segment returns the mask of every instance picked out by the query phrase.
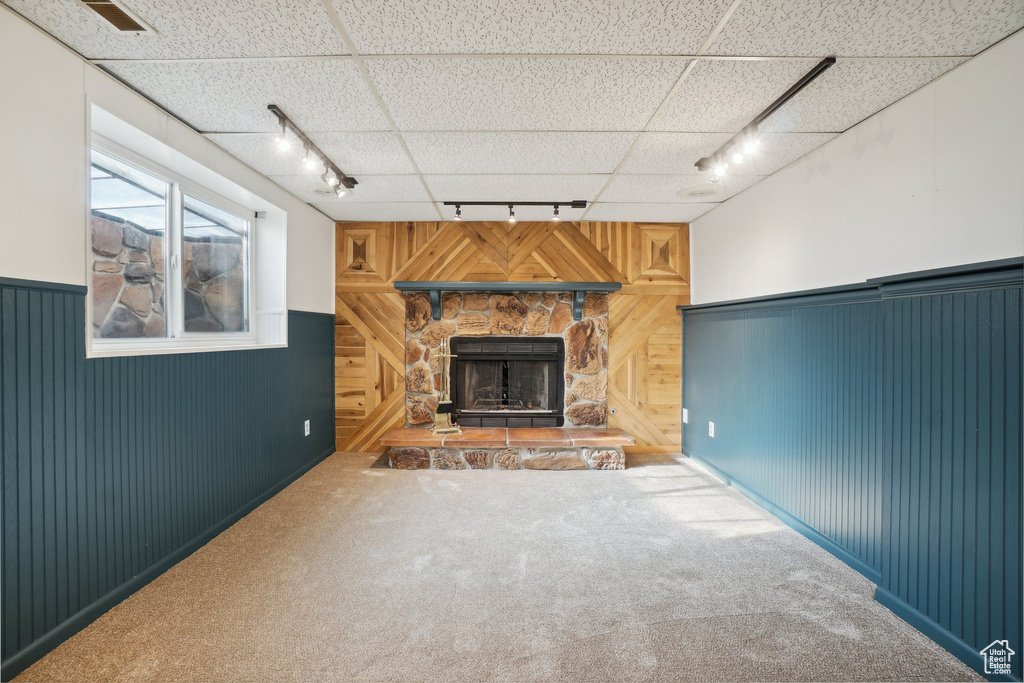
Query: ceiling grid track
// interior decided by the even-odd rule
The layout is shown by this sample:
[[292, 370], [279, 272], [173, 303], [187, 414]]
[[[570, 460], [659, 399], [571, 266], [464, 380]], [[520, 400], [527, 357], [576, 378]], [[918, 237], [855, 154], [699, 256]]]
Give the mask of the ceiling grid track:
[[320, 0], [343, 42], [351, 54], [351, 57], [376, 101], [382, 115], [390, 127], [420, 182], [440, 220], [444, 220], [443, 214], [426, 181], [409, 149], [401, 132], [398, 128], [379, 91], [364, 64], [355, 45], [337, 12], [329, 0]]
[[[653, 122], [659, 117], [694, 67], [697, 60], [690, 60], [679, 77], [669, 90], [665, 97], [643, 127], [637, 134], [633, 142], [582, 215], [580, 220], [585, 220], [587, 216], [627, 162], [638, 144], [646, 132], [648, 132]], [[734, 0], [698, 51], [698, 54], [702, 54], [709, 50], [714, 41], [744, 0]]]

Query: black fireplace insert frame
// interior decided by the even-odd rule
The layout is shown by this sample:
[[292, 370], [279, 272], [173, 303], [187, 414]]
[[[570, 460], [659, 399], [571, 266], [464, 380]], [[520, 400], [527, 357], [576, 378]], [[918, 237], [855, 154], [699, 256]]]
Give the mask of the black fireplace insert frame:
[[[451, 352], [455, 357], [452, 362], [452, 400], [456, 424], [468, 427], [559, 427], [564, 426], [565, 354], [564, 340], [560, 337], [539, 337], [535, 338], [508, 336], [463, 337], [456, 336], [451, 338]], [[467, 410], [459, 407], [461, 397], [456, 394], [461, 388], [466, 363], [470, 361], [488, 361], [503, 361], [512, 360], [547, 361], [556, 362], [553, 403], [556, 408], [552, 412], [534, 413], [516, 410]]]

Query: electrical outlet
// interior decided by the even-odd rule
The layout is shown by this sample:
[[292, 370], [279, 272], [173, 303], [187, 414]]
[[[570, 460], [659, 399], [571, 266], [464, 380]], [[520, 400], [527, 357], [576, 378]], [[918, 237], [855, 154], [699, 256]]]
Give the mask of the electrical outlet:
[[714, 422], [709, 421], [708, 425], [709, 425], [708, 429], [709, 437], [714, 438], [715, 436], [715, 426]]
[[682, 410], [682, 421], [684, 424], [688, 423], [688, 411], [685, 407]]
[[304, 435], [309, 437], [310, 433], [310, 420], [305, 420], [304, 425]]

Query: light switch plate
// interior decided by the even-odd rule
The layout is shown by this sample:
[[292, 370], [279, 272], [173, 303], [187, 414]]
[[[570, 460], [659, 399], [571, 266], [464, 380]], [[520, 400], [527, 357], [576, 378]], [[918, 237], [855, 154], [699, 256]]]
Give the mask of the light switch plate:
[[683, 424], [688, 423], [688, 411], [685, 407], [682, 410], [682, 420]]
[[709, 425], [708, 429], [709, 437], [714, 438], [715, 436], [715, 426], [714, 422], [709, 421], [708, 425]]

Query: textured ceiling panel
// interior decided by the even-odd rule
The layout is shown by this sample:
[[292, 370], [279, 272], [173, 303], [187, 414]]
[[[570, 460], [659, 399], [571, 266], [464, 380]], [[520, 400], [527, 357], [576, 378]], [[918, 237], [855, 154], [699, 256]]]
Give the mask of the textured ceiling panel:
[[687, 76], [652, 125], [652, 130], [698, 132], [736, 132], [779, 97], [815, 64], [815, 60], [785, 60], [781, 61], [699, 61]]
[[636, 133], [546, 132], [458, 133], [441, 132], [437, 133], [405, 133], [404, 138], [421, 172], [445, 174], [468, 173], [609, 173], [613, 171], [636, 137]]
[[763, 176], [730, 175], [717, 184], [711, 184], [705, 175], [657, 176], [647, 175], [616, 175], [600, 197], [600, 202], [642, 202], [661, 203], [670, 202], [699, 203], [720, 202], [746, 189], [761, 180]]
[[334, 220], [343, 221], [435, 221], [439, 220], [438, 214], [432, 203], [347, 203], [343, 201], [337, 201], [328, 203], [314, 203], [313, 206]]
[[379, 0], [332, 0], [362, 54], [463, 53], [524, 54], [694, 54], [708, 37], [729, 6], [731, 0], [700, 0], [685, 2], [674, 0], [576, 0], [556, 3], [548, 0]]
[[565, 130], [624, 131], [641, 130], [684, 68], [683, 62], [624, 58], [514, 58], [474, 59], [444, 58], [375, 60], [366, 63], [372, 77], [399, 128], [409, 130]]
[[822, 56], [940, 56], [973, 55], [1024, 25], [1024, 2], [1016, 0], [862, 0], [858, 2], [830, 0], [748, 0], [741, 4], [711, 47], [710, 54], [723, 55]]
[[589, 221], [626, 222], [690, 222], [720, 204], [714, 203], [635, 203], [599, 203], [592, 206], [585, 217]]
[[593, 199], [607, 180], [608, 175], [563, 175], [433, 175], [424, 177], [437, 201], [532, 201]]
[[841, 132], [929, 82], [963, 61], [961, 60], [937, 61], [870, 61], [838, 62], [765, 121], [759, 129], [768, 132]]
[[120, 32], [95, 13], [74, 0], [2, 0], [8, 5], [83, 55], [90, 59], [218, 58], [276, 56], [337, 55], [347, 51], [320, 0], [237, 0], [213, 3], [202, 0], [127, 0], [124, 5], [154, 29], [156, 33], [141, 35]]
[[323, 131], [386, 130], [388, 126], [363, 78], [352, 60], [313, 60], [240, 62], [120, 63], [107, 66], [112, 72], [177, 116], [201, 131], [230, 132], [273, 132], [277, 130], [276, 118], [267, 110], [267, 104], [276, 103], [306, 132]]
[[700, 172], [693, 166], [697, 160], [712, 153], [732, 137], [732, 133], [644, 133], [619, 172], [634, 174], [696, 174]]
[[[407, 174], [415, 172], [394, 133], [314, 133], [310, 136], [326, 155], [348, 175], [373, 174]], [[287, 152], [279, 152], [276, 143], [276, 134], [260, 133], [241, 133], [237, 134], [212, 134], [207, 137], [233, 155], [265, 175], [302, 175], [306, 173], [303, 163], [303, 150], [296, 144]]]
[[402, 202], [429, 202], [430, 199], [418, 177], [414, 175], [382, 176], [365, 175], [357, 178], [358, 184], [346, 197], [338, 199], [326, 186], [318, 175], [309, 175], [271, 176], [271, 179], [304, 201], [317, 204], [338, 202], [343, 203]]

